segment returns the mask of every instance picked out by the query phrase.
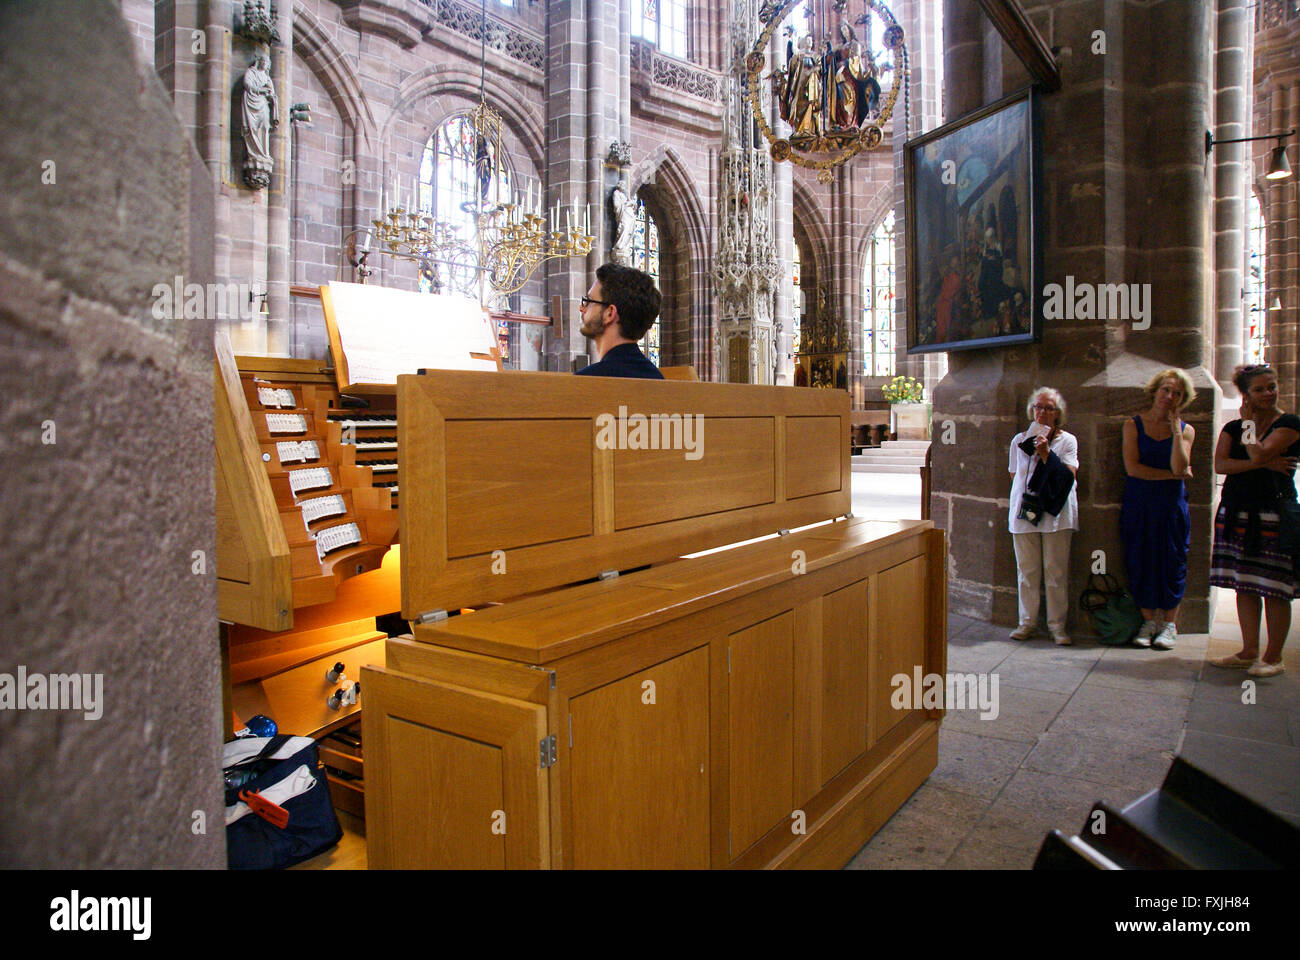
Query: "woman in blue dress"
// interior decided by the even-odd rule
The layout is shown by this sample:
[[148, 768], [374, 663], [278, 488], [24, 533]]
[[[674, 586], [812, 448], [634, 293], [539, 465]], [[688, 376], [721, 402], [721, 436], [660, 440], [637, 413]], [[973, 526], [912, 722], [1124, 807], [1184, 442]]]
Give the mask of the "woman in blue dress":
[[1196, 431], [1180, 419], [1179, 410], [1194, 399], [1196, 393], [1187, 375], [1179, 369], [1164, 369], [1145, 386], [1151, 406], [1123, 424], [1124, 463], [1127, 475], [1120, 518], [1129, 588], [1146, 621], [1134, 641], [1135, 645], [1170, 650], [1176, 642], [1176, 616], [1185, 590], [1190, 521], [1185, 481], [1191, 477], [1190, 457]]

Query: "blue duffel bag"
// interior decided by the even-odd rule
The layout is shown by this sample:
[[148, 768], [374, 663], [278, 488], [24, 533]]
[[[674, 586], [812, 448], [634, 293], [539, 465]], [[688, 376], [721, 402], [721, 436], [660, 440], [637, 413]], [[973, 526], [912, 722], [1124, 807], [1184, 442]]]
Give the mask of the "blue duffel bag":
[[226, 810], [225, 815], [229, 869], [280, 869], [311, 858], [336, 845], [343, 836], [314, 739], [280, 735], [267, 738], [242, 738], [225, 743], [223, 760]]

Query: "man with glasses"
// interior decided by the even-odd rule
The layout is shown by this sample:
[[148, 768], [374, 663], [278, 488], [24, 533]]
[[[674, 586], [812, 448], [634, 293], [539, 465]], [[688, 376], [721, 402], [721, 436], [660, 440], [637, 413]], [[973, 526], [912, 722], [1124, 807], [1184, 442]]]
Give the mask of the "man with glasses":
[[580, 302], [581, 332], [593, 341], [598, 361], [578, 371], [578, 375], [655, 379], [663, 379], [661, 372], [640, 350], [637, 344], [653, 324], [660, 311], [661, 296], [649, 274], [633, 268], [607, 262], [597, 269], [595, 281]]

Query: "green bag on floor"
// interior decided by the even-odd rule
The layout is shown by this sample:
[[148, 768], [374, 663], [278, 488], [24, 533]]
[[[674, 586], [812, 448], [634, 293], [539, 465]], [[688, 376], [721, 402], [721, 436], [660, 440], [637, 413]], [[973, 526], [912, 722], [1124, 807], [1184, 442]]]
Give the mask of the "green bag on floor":
[[1132, 596], [1120, 586], [1115, 578], [1108, 574], [1099, 575], [1095, 574], [1090, 577], [1088, 585], [1081, 594], [1079, 602], [1080, 609], [1091, 615], [1098, 631], [1100, 642], [1105, 645], [1122, 646], [1131, 643], [1144, 623], [1143, 615]]

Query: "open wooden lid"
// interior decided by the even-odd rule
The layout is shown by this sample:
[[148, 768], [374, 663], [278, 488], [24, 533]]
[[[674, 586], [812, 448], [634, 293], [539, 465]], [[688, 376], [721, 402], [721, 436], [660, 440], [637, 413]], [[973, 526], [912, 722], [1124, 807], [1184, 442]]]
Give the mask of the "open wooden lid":
[[550, 373], [433, 372], [398, 378], [403, 617], [416, 620], [423, 614], [503, 600], [751, 538], [850, 512], [849, 398], [843, 391], [572, 376]]

